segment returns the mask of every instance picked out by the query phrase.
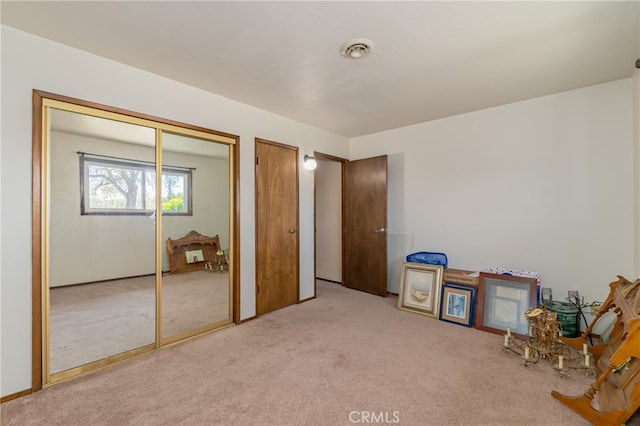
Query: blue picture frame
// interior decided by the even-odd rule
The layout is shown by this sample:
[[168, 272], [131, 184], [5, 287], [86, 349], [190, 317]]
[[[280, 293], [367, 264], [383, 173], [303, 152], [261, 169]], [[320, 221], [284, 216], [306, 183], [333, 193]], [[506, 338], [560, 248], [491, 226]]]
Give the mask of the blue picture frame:
[[453, 283], [444, 283], [442, 287], [441, 296], [441, 306], [439, 319], [448, 322], [469, 327], [473, 326], [475, 314], [476, 296], [477, 291], [476, 287]]

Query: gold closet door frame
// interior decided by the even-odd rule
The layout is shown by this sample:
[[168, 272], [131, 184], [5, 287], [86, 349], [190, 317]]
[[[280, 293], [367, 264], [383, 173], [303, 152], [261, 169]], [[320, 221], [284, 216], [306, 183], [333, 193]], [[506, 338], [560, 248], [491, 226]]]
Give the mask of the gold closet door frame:
[[[237, 255], [239, 251], [239, 216], [238, 191], [239, 137], [237, 136], [150, 116], [41, 91], [33, 90], [33, 162], [32, 167], [33, 201], [32, 224], [33, 228], [32, 303], [32, 392], [42, 388], [157, 349], [234, 323], [239, 323], [239, 260]], [[155, 244], [156, 273], [155, 286], [156, 290], [155, 307], [155, 342], [150, 344], [54, 374], [50, 374], [49, 356], [50, 352], [49, 316], [50, 312], [49, 286], [50, 260], [49, 252], [50, 234], [49, 220], [50, 212], [50, 189], [49, 169], [50, 124], [51, 108], [147, 127], [155, 129], [155, 146], [156, 176], [162, 176], [162, 133], [167, 132], [229, 145], [229, 254], [230, 259], [229, 279], [230, 285], [228, 310], [228, 319], [162, 339], [162, 252], [163, 248], [162, 235], [162, 203], [156, 203]], [[161, 199], [161, 186], [156, 185], [156, 200]]]

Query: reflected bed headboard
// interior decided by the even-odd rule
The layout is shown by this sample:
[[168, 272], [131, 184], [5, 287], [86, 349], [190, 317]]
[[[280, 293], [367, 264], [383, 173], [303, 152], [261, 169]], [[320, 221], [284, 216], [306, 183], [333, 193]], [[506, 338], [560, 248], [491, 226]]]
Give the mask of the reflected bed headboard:
[[167, 238], [166, 247], [171, 274], [191, 271], [204, 270], [204, 266], [206, 262], [210, 262], [216, 266], [218, 257], [217, 253], [220, 248], [220, 243], [218, 234], [212, 237], [204, 235], [192, 230], [182, 238], [176, 239]]

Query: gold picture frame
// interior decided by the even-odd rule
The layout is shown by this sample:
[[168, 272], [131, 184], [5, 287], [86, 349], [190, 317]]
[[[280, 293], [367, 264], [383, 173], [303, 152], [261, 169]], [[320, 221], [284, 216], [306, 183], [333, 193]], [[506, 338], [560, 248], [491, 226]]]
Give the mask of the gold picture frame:
[[404, 262], [400, 285], [400, 289], [398, 301], [398, 309], [404, 310], [438, 318], [439, 314], [443, 271], [444, 266], [418, 263]]

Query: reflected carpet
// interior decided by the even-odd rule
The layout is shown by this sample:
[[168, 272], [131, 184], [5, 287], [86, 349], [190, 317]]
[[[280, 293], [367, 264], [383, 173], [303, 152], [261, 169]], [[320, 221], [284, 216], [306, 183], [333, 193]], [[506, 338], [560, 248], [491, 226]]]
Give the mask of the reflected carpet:
[[[50, 294], [50, 371], [54, 373], [62, 371], [155, 342], [155, 276], [140, 277], [89, 284], [52, 288]], [[163, 336], [170, 336], [229, 318], [229, 275], [227, 271], [223, 272], [197, 271], [193, 272], [163, 276], [162, 322]]]

